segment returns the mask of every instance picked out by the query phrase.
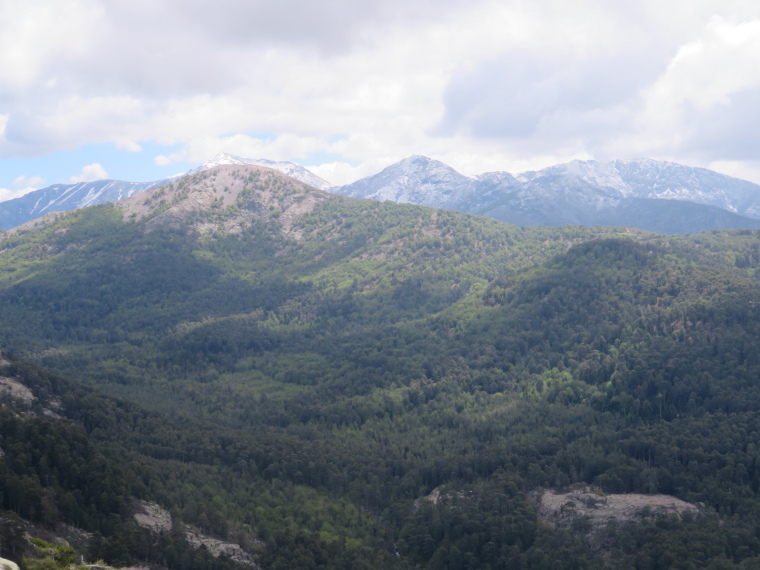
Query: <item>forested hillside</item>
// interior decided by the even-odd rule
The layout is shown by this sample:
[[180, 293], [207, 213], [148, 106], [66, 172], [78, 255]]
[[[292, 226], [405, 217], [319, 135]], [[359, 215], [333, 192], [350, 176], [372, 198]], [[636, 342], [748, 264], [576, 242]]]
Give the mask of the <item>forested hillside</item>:
[[[443, 210], [330, 196], [258, 166], [225, 166], [178, 180], [121, 203], [90, 208], [6, 235], [0, 243], [0, 343], [14, 354], [5, 375], [29, 386], [43, 407], [50, 397], [60, 398], [66, 420], [42, 413], [23, 414], [10, 403], [3, 408], [2, 479], [4, 508], [41, 523], [64, 522], [98, 534], [91, 547], [96, 557], [123, 564], [146, 560], [173, 568], [230, 567], [238, 563], [189, 547], [181, 528], [238, 543], [264, 568], [746, 568], [760, 564], [760, 485], [759, 286], [760, 234], [745, 230], [666, 238], [614, 228], [524, 228]], [[582, 525], [558, 530], [536, 517], [535, 489], [566, 489], [575, 484], [596, 485], [602, 493], [664, 493], [701, 505], [697, 517], [648, 518], [611, 528], [602, 546], [589, 541]], [[157, 537], [134, 524], [129, 507], [132, 498], [157, 503], [172, 513], [175, 531]], [[52, 453], [66, 440], [80, 442], [68, 455]]]

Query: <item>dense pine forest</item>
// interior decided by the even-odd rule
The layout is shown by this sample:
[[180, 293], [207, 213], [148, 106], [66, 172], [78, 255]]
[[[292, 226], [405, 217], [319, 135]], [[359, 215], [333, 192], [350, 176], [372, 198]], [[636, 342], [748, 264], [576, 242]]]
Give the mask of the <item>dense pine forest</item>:
[[[299, 568], [562, 569], [760, 568], [760, 282], [760, 232], [738, 230], [666, 237], [624, 228], [523, 228], [445, 210], [345, 198], [320, 192], [261, 167], [227, 166], [185, 177], [122, 202], [60, 215], [0, 236], [0, 397], [1, 555], [34, 565], [23, 525], [52, 529], [63, 524], [88, 532], [78, 554], [115, 565], [150, 564], [175, 569]], [[591, 540], [587, 520], [563, 528], [537, 515], [537, 492], [591, 486], [600, 494], [668, 494], [699, 506], [698, 515], [639, 518], [606, 527], [602, 539]], [[134, 501], [154, 503], [171, 513], [171, 531], [154, 532], [136, 523]], [[192, 544], [186, 531], [235, 543], [253, 557], [250, 563]]]

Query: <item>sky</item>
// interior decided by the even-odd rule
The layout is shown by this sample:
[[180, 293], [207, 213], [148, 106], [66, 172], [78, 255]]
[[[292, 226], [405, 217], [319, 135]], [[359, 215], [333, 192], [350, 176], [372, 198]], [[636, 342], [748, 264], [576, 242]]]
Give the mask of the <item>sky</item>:
[[219, 153], [297, 162], [336, 185], [350, 183], [415, 153], [436, 158], [469, 176], [490, 171], [523, 172], [577, 159], [613, 160], [646, 157], [708, 168], [760, 183], [760, 1], [747, 0], [436, 0], [27, 0], [0, 0], [0, 202], [52, 184], [110, 178], [134, 181], [157, 180], [192, 169]]

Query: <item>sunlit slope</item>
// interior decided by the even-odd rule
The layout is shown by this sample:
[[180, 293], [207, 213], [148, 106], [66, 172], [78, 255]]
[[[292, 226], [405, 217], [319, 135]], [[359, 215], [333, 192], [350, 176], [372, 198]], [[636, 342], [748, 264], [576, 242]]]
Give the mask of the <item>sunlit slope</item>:
[[[318, 191], [266, 168], [251, 166], [225, 166], [189, 176], [121, 203], [76, 211], [38, 227], [17, 230], [0, 244], [0, 297], [5, 308], [0, 322], [8, 347], [33, 353], [53, 365], [86, 373], [95, 366], [100, 383], [114, 374], [114, 381], [125, 382], [146, 378], [146, 359], [170, 360], [199, 342], [216, 347], [217, 358], [201, 357], [195, 348], [161, 374], [191, 377], [221, 361], [225, 369], [273, 344], [285, 342], [288, 335], [317, 334], [335, 327], [335, 334], [345, 333], [347, 324], [362, 330], [424, 317], [450, 306], [497, 277], [534, 264], [564, 250], [573, 242], [616, 233], [614, 229], [522, 229], [479, 217], [420, 207], [347, 199]], [[114, 359], [123, 361], [109, 372], [104, 369]], [[219, 343], [232, 342], [236, 349], [227, 352]]]

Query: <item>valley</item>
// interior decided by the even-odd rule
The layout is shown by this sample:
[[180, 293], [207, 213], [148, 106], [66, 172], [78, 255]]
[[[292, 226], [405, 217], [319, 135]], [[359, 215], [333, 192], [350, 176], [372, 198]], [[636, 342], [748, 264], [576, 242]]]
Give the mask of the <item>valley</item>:
[[[760, 318], [760, 234], [749, 228], [670, 236], [619, 226], [520, 226], [453, 210], [348, 197], [316, 189], [258, 164], [225, 164], [186, 175], [128, 198], [29, 223], [0, 235], [0, 345], [4, 350], [0, 472], [4, 509], [38, 525], [68, 524], [93, 534], [85, 555], [115, 565], [152, 564], [171, 569], [246, 567], [245, 559], [262, 568], [750, 568], [760, 562], [760, 465], [756, 464], [760, 439]], [[566, 493], [589, 486], [607, 495], [668, 495], [701, 508], [620, 525], [599, 550], [580, 523], [554, 527], [540, 518], [534, 495], [548, 489]], [[171, 529], [155, 533], [135, 522], [134, 503], [155, 505], [171, 516]], [[213, 554], [188, 535], [239, 545], [249, 559]], [[4, 543], [23, 548], [9, 514], [0, 528]], [[426, 500], [435, 489], [442, 501]]]

